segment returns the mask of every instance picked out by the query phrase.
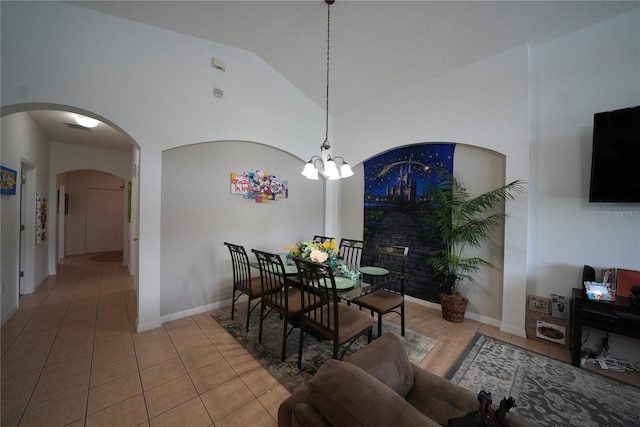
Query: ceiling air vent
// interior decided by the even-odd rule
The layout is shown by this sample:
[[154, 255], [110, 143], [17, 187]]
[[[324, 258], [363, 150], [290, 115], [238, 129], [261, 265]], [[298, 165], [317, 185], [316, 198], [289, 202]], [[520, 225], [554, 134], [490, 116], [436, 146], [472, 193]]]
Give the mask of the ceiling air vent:
[[91, 128], [89, 128], [82, 126], [78, 124], [65, 122], [66, 125], [71, 128], [81, 130], [87, 131], [91, 131]]

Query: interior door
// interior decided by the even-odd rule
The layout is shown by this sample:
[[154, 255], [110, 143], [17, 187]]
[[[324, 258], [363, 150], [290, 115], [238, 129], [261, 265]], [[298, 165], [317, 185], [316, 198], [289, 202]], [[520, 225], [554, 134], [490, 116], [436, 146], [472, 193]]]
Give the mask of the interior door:
[[86, 200], [86, 253], [105, 252], [123, 250], [123, 243], [124, 203], [122, 190], [94, 189], [87, 189]]

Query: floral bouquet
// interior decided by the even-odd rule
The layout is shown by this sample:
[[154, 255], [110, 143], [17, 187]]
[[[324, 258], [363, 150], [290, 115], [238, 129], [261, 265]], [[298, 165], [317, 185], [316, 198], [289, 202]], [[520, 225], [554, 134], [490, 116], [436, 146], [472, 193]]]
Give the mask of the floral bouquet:
[[320, 242], [311, 241], [305, 242], [299, 242], [295, 244], [283, 245], [283, 249], [287, 251], [286, 258], [289, 263], [293, 257], [297, 257], [315, 262], [328, 264], [333, 271], [335, 272], [338, 266], [339, 250], [335, 242], [335, 238], [330, 241]]
[[342, 264], [341, 266], [340, 264], [339, 270], [344, 277], [349, 278], [352, 282], [356, 283], [358, 279], [361, 274], [359, 271], [351, 270], [350, 270], [346, 264]]

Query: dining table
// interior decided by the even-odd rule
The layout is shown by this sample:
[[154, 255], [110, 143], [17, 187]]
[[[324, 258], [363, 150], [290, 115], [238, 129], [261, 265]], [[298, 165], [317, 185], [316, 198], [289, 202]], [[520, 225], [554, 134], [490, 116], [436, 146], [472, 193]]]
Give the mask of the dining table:
[[[358, 270], [361, 274], [355, 282], [349, 278], [343, 276], [339, 273], [334, 275], [334, 280], [336, 284], [337, 295], [341, 299], [350, 302], [356, 299], [374, 291], [379, 288], [373, 283], [376, 281], [362, 280], [363, 275], [370, 277], [383, 277], [390, 272], [382, 267], [375, 267], [363, 266]], [[295, 277], [299, 274], [295, 263], [287, 259], [285, 255], [281, 255], [283, 263], [285, 274], [289, 280], [289, 283], [296, 283]], [[256, 258], [249, 258], [249, 265], [259, 270], [260, 266]]]
[[[284, 255], [280, 255], [283, 262], [285, 274], [287, 276], [294, 276], [298, 274], [297, 266], [293, 263], [289, 262]], [[258, 260], [254, 257], [249, 257], [249, 263], [250, 267], [260, 270], [260, 266]]]

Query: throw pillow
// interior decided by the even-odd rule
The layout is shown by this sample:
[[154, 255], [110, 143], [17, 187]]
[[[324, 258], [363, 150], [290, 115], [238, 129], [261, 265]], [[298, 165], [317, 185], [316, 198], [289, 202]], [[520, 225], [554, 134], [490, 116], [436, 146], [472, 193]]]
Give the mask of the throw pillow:
[[331, 359], [325, 362], [309, 383], [310, 401], [323, 415], [331, 425], [338, 426], [366, 427], [399, 426], [440, 426], [414, 408], [399, 395], [377, 379], [353, 364]]
[[403, 397], [405, 398], [414, 385], [414, 376], [410, 361], [401, 341], [394, 333], [387, 332], [372, 342], [349, 357], [344, 361], [354, 364], [378, 379]]

